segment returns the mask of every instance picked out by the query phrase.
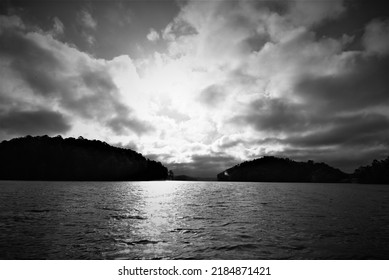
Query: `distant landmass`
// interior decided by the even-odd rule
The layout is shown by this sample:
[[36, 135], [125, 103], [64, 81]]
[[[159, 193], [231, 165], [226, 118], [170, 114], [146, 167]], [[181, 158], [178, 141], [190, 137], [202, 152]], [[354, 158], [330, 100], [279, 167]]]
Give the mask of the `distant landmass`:
[[197, 178], [185, 175], [176, 175], [171, 179], [179, 181], [196, 181], [199, 179]]
[[216, 178], [220, 181], [239, 181], [262, 182], [314, 182], [337, 183], [345, 183], [349, 182], [369, 184], [389, 184], [389, 157], [383, 160], [374, 160], [371, 165], [359, 167], [351, 174], [344, 173], [340, 170], [323, 163], [317, 163], [311, 160], [304, 162], [298, 162], [285, 158], [281, 158], [270, 156], [266, 156], [261, 158], [241, 163], [218, 174]]
[[381, 160], [374, 160], [371, 165], [359, 167], [360, 168], [356, 169], [353, 176], [357, 179], [359, 183], [383, 184], [389, 184], [389, 157], [385, 158], [387, 159]]
[[5, 180], [86, 180], [90, 181], [129, 180], [165, 180], [168, 176], [168, 170], [159, 162], [147, 159], [140, 154], [130, 149], [119, 148], [111, 146], [104, 142], [96, 140], [88, 140], [81, 137], [77, 139], [73, 138], [68, 138], [64, 139], [60, 136], [55, 137], [43, 136], [32, 137], [32, 136], [17, 138], [7, 141], [0, 142], [0, 179]]
[[324, 163], [316, 163], [312, 161], [304, 162], [298, 162], [285, 158], [280, 158], [269, 156], [265, 156], [265, 157], [241, 163], [218, 174], [216, 178], [220, 181], [239, 181], [262, 182], [321, 182], [336, 183], [349, 181], [349, 175]]
[[[42, 136], [27, 136], [6, 141], [0, 142], [0, 180], [29, 180], [100, 181], [171, 180], [194, 181], [212, 180], [208, 178], [197, 178], [185, 175], [175, 175], [159, 162], [148, 159], [133, 150], [111, 146], [104, 142], [96, 140], [89, 140], [82, 137], [76, 138], [69, 138]], [[260, 158], [238, 164], [216, 175], [218, 181], [269, 182], [311, 182], [344, 183], [349, 182], [379, 184], [389, 184], [389, 157], [383, 160], [374, 160], [371, 165], [363, 166], [356, 169], [354, 173], [348, 174], [325, 163], [318, 163], [311, 160], [304, 162], [297, 162], [287, 158], [281, 158], [270, 156]]]

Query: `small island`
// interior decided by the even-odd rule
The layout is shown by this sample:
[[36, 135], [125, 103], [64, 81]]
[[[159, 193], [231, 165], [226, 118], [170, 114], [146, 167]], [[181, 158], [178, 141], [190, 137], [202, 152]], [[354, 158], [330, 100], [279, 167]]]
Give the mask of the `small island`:
[[231, 181], [254, 182], [301, 182], [324, 183], [350, 183], [377, 184], [389, 184], [389, 157], [383, 160], [374, 160], [371, 165], [358, 167], [352, 174], [346, 173], [323, 162], [317, 163], [311, 160], [304, 162], [297, 162], [287, 158], [281, 158], [270, 156], [264, 156], [264, 157], [249, 161], [244, 162], [228, 169], [218, 174], [217, 177], [218, 181]]
[[147, 159], [140, 154], [132, 150], [111, 146], [104, 142], [96, 140], [88, 140], [81, 137], [77, 139], [73, 138], [69, 138], [42, 136], [34, 137], [29, 136], [17, 138], [7, 141], [0, 142], [0, 180], [47, 180], [70, 181], [106, 181], [165, 180], [168, 176], [168, 170], [159, 162]]
[[359, 183], [380, 184], [389, 184], [389, 157], [385, 158], [387, 159], [379, 160], [373, 160], [372, 165], [362, 166], [356, 169], [353, 175], [354, 179], [355, 177]]
[[279, 158], [271, 156], [265, 156], [265, 157], [241, 163], [218, 174], [217, 177], [219, 181], [240, 181], [263, 182], [322, 182], [331, 183], [348, 182], [349, 175], [324, 163], [316, 163], [312, 161], [304, 162], [298, 162], [285, 158]]

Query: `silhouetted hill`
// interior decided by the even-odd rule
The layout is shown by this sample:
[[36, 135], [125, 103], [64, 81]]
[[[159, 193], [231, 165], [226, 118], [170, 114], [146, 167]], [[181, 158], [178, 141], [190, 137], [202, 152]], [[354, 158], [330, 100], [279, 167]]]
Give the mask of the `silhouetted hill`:
[[374, 160], [371, 165], [366, 166], [362, 166], [355, 170], [353, 177], [360, 183], [383, 184], [389, 184], [389, 156], [385, 159], [380, 161], [378, 160]]
[[217, 175], [218, 181], [240, 181], [263, 182], [343, 182], [348, 180], [348, 175], [338, 169], [336, 169], [324, 163], [314, 163], [313, 161], [303, 162], [299, 162], [293, 161], [287, 158], [281, 158], [266, 156], [266, 157], [244, 162], [226, 170], [223, 172]]
[[155, 180], [166, 179], [168, 174], [167, 169], [161, 163], [144, 158], [141, 154], [129, 149], [120, 148], [111, 146], [104, 142], [93, 140], [88, 140], [81, 137], [77, 139], [73, 138], [68, 138], [64, 139], [60, 136], [52, 138], [47, 136], [42, 136], [34, 137], [28, 136], [7, 141], [0, 142], [0, 179], [7, 180]]

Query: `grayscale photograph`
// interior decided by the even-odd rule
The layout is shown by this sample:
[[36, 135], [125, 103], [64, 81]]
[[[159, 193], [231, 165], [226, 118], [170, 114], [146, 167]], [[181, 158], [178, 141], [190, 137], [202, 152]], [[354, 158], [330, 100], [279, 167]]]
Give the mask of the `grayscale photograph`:
[[0, 0], [0, 260], [7, 260], [384, 260], [389, 259], [389, 15], [386, 1], [344, 0]]

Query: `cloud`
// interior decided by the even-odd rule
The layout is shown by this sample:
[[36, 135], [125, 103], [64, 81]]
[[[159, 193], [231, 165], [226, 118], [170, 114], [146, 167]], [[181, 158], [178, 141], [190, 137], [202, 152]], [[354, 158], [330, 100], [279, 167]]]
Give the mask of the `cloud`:
[[80, 33], [83, 39], [87, 42], [89, 46], [93, 46], [95, 44], [96, 40], [94, 34], [93, 36], [93, 32], [95, 32], [97, 28], [97, 21], [88, 10], [84, 9], [83, 9], [77, 13], [77, 21], [80, 27]]
[[193, 155], [189, 161], [185, 163], [173, 163], [167, 165], [169, 169], [173, 170], [175, 175], [184, 175], [197, 177], [210, 178], [215, 178], [218, 173], [223, 171], [226, 169], [239, 163], [239, 160], [229, 155], [225, 154], [211, 154], [207, 155]]
[[365, 33], [363, 38], [363, 42], [366, 49], [369, 53], [376, 53], [381, 55], [385, 55], [389, 54], [389, 20], [379, 20], [377, 19], [372, 21], [367, 25], [365, 29]]
[[253, 102], [249, 105], [248, 109], [243, 115], [239, 115], [232, 118], [230, 122], [240, 125], [252, 125], [256, 130], [264, 132], [287, 133], [304, 130], [307, 127], [309, 120], [304, 113], [304, 109], [301, 105], [289, 103], [285, 100], [280, 98], [270, 99], [260, 99]]
[[126, 5], [125, 6], [125, 2], [119, 1], [114, 1], [108, 5], [104, 6], [105, 17], [113, 24], [118, 26], [120, 27], [124, 27], [131, 23], [133, 14], [132, 10]]
[[302, 77], [296, 85], [295, 90], [296, 94], [302, 97], [309, 105], [322, 112], [350, 111], [377, 106], [385, 105], [389, 105], [389, 97], [386, 90], [389, 86], [389, 82], [386, 76], [389, 70], [389, 57], [379, 57], [361, 53], [353, 53], [340, 58], [340, 65], [335, 74], [323, 75], [314, 75]]
[[97, 27], [97, 22], [90, 12], [85, 9], [83, 9], [78, 13], [77, 17], [80, 24], [85, 28], [95, 30]]
[[[116, 143], [136, 142], [140, 153], [156, 154], [177, 174], [182, 173], [212, 176], [224, 169], [244, 160], [265, 155], [289, 156], [297, 160], [323, 160], [350, 168], [387, 150], [389, 146], [387, 135], [389, 98], [387, 94], [389, 63], [387, 19], [369, 19], [365, 25], [355, 25], [343, 1], [299, 1], [185, 1], [180, 4], [180, 12], [160, 33], [152, 29], [146, 36], [148, 40], [167, 47], [166, 51], [161, 48], [135, 61], [125, 54], [110, 60], [96, 58], [50, 36], [36, 28], [26, 27], [19, 17], [0, 17], [1, 95], [6, 105], [16, 112], [38, 111], [42, 108], [52, 108], [53, 112], [66, 116], [67, 123], [79, 131], [90, 130], [92, 135], [108, 135]], [[78, 22], [81, 34], [93, 45], [99, 24], [86, 9], [79, 11]], [[318, 31], [337, 24], [344, 26], [341, 32], [329, 32], [324, 36]], [[362, 30], [363, 34], [356, 36], [354, 30]], [[350, 36], [354, 36], [353, 44], [350, 48]]]
[[95, 44], [96, 40], [94, 36], [85, 32], [82, 32], [82, 36], [86, 42], [87, 42], [89, 46], [93, 46]]
[[54, 36], [58, 36], [64, 33], [64, 29], [65, 29], [64, 25], [61, 20], [57, 17], [54, 17], [53, 20], [54, 24], [53, 22], [53, 34]]
[[389, 145], [389, 132], [389, 118], [383, 115], [370, 113], [371, 114], [361, 114], [349, 116], [344, 116], [328, 118], [323, 119], [321, 125], [322, 129], [304, 135], [288, 137], [283, 142], [297, 148], [298, 147], [327, 147], [336, 146], [336, 149], [341, 150], [346, 146], [352, 146], [367, 147], [383, 145]]
[[365, 159], [377, 152], [367, 146], [375, 145], [388, 148], [386, 133], [388, 101], [387, 88], [388, 58], [386, 54], [387, 21], [375, 20], [366, 26], [363, 41], [366, 50], [347, 51], [349, 33], [339, 37], [322, 37], [315, 33], [317, 26], [324, 26], [333, 19], [340, 21], [347, 16], [347, 8], [342, 1], [225, 1], [188, 1], [174, 21], [167, 26], [163, 33], [163, 39], [167, 41], [169, 49], [169, 58], [192, 68], [191, 77], [198, 80], [198, 87], [192, 93], [200, 107], [193, 106], [199, 115], [214, 123], [217, 129], [211, 144], [213, 149], [241, 159], [268, 154], [280, 155], [293, 151], [303, 152], [305, 158], [325, 158], [314, 153], [314, 149], [325, 150], [336, 158], [336, 149], [341, 149], [343, 157], [357, 148]]
[[308, 26], [312, 25], [319, 24], [326, 20], [335, 18], [341, 15], [345, 10], [345, 8], [343, 4], [343, 0], [334, 0], [328, 1], [314, 0], [310, 1], [299, 0], [295, 1], [290, 1], [290, 12], [288, 16], [294, 24], [301, 26]]
[[2, 32], [10, 28], [15, 29], [25, 29], [26, 27], [20, 17], [19, 17], [15, 15], [6, 16], [0, 15], [0, 32]]
[[231, 134], [233, 135], [224, 135], [214, 142], [214, 146], [213, 149], [218, 151], [225, 150], [235, 147], [241, 144], [245, 144], [247, 142], [241, 138], [240, 135], [236, 135]]
[[212, 85], [205, 88], [205, 89], [201, 91], [198, 98], [200, 102], [207, 106], [214, 107], [219, 106], [222, 102], [225, 97], [225, 90], [223, 86], [217, 85]]
[[0, 112], [0, 131], [4, 132], [9, 135], [17, 136], [29, 134], [30, 135], [36, 135], [47, 134], [51, 135], [61, 133], [65, 133], [69, 131], [71, 127], [67, 119], [61, 114], [57, 112], [44, 109], [33, 111], [16, 111]]
[[160, 36], [158, 32], [153, 29], [150, 29], [150, 31], [147, 35], [147, 39], [150, 41], [154, 42], [158, 40], [159, 40]]
[[[118, 59], [110, 60], [96, 59], [91, 56], [55, 39], [42, 31], [30, 31], [22, 25], [20, 20], [16, 20], [15, 17], [2, 17], [3, 21], [7, 23], [8, 28], [2, 28], [0, 35], [1, 78], [1, 93], [8, 100], [8, 104], [18, 104], [14, 111], [40, 111], [40, 108], [50, 107], [57, 108], [58, 113], [65, 113], [71, 116], [71, 120], [82, 120], [94, 122], [99, 126], [109, 129], [115, 133], [120, 134], [132, 132], [136, 134], [141, 134], [149, 130], [150, 125], [132, 114], [133, 109], [125, 101], [128, 97], [119, 87], [113, 74], [116, 67], [122, 67], [120, 63], [131, 64], [131, 59]], [[7, 124], [7, 130], [12, 131], [11, 127]]]
[[108, 121], [107, 124], [116, 134], [118, 134], [122, 135], [132, 131], [139, 135], [141, 135], [150, 132], [153, 128], [150, 124], [143, 122], [142, 122], [135, 117], [123, 117], [118, 116]]

